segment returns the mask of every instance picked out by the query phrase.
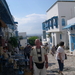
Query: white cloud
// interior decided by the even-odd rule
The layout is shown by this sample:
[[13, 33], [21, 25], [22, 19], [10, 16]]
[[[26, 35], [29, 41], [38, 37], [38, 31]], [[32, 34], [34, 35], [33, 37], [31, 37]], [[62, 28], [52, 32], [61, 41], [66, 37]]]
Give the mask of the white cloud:
[[46, 15], [44, 14], [34, 14], [36, 13], [32, 14], [26, 16], [22, 18], [19, 18], [15, 17], [15, 19], [18, 23], [18, 31], [21, 32], [26, 32], [28, 34], [41, 34], [42, 32], [42, 22], [44, 22], [46, 18]]

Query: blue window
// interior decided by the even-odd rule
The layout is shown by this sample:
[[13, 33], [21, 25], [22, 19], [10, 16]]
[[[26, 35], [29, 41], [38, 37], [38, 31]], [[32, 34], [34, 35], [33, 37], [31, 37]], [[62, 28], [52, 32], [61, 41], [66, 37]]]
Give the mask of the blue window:
[[43, 31], [43, 39], [46, 39], [46, 31]]
[[54, 19], [53, 20], [53, 25], [57, 27], [55, 28], [58, 28], [58, 19], [56, 18]]
[[62, 26], [65, 26], [65, 19], [62, 19]]
[[42, 23], [42, 29], [45, 30], [45, 25], [46, 24]]
[[50, 22], [48, 20], [48, 29], [50, 29]]
[[48, 22], [45, 22], [45, 27], [47, 31], [48, 29]]
[[62, 39], [62, 34], [60, 34], [60, 39]]
[[53, 25], [56, 26], [56, 21], [57, 20], [53, 19]]
[[53, 25], [57, 27], [55, 28], [58, 28], [58, 18], [54, 18], [53, 21]]
[[53, 19], [51, 19], [51, 26], [53, 30]]
[[51, 28], [51, 19], [49, 22]]

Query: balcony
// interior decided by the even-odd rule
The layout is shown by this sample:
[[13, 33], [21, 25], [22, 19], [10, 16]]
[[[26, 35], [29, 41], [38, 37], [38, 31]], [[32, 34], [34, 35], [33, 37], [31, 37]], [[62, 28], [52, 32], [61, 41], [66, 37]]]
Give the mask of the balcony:
[[51, 18], [42, 23], [42, 29], [48, 31], [48, 30], [52, 30], [53, 28], [53, 31], [56, 27], [58, 30], [58, 16], [55, 16]]

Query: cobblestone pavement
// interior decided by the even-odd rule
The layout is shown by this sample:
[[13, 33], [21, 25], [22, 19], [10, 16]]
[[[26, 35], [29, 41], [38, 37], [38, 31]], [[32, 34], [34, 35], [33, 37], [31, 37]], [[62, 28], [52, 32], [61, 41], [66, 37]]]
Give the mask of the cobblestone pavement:
[[[75, 75], [75, 56], [69, 55], [67, 56], [67, 60], [64, 61], [64, 72], [63, 70], [64, 75]], [[48, 55], [49, 66], [47, 70], [47, 75], [60, 75], [56, 72], [58, 72], [58, 64], [56, 58], [55, 60], [55, 56], [52, 56], [49, 52]]]

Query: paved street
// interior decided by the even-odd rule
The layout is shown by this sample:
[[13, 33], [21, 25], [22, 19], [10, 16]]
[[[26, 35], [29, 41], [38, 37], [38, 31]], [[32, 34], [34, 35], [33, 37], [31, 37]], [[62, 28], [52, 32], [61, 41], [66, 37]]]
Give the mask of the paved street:
[[[69, 54], [67, 58], [69, 59], [65, 60], [64, 64], [65, 62], [64, 67], [64, 72], [63, 70], [64, 75], [75, 75], [75, 56], [70, 55]], [[47, 70], [47, 75], [58, 75], [57, 70], [58, 72], [58, 64], [55, 58], [55, 56], [53, 56], [50, 54], [48, 54], [49, 66]]]

